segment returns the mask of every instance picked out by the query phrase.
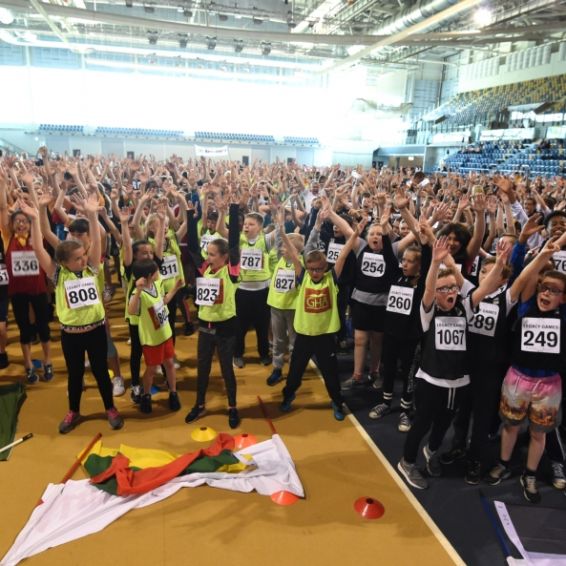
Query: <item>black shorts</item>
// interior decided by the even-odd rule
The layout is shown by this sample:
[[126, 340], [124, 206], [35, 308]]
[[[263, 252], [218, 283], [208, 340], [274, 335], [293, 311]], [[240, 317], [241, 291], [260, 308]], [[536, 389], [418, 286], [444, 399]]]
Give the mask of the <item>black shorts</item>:
[[6, 322], [7, 320], [8, 308], [9, 301], [7, 292], [0, 292], [0, 322]]
[[351, 304], [352, 308], [352, 321], [354, 330], [384, 332], [385, 309], [385, 306], [378, 306], [370, 305], [352, 300]]

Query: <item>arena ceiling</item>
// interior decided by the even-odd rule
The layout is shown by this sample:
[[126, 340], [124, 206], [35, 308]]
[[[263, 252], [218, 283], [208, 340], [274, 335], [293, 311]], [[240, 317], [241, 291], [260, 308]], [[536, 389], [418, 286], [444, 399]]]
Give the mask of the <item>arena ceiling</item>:
[[0, 0], [0, 41], [12, 45], [68, 50], [98, 59], [121, 59], [127, 64], [129, 60], [180, 61], [184, 64], [206, 63], [209, 67], [237, 69], [247, 65], [272, 73], [289, 74], [298, 69], [322, 73], [361, 64], [378, 69], [406, 68], [428, 62], [445, 63], [447, 58], [463, 49], [482, 50], [498, 55], [503, 44], [528, 41], [540, 43], [566, 41], [566, 0], [446, 0], [128, 0]]

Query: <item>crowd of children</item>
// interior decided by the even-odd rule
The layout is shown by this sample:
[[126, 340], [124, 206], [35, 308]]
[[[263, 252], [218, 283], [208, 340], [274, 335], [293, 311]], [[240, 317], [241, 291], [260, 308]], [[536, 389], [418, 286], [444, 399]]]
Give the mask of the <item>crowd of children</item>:
[[[269, 165], [173, 158], [166, 162], [93, 157], [82, 159], [56, 156], [41, 147], [37, 160], [7, 156], [0, 160], [0, 369], [9, 366], [5, 332], [9, 300], [19, 330], [26, 380], [30, 386], [39, 379], [30, 354], [36, 338], [42, 343], [44, 381], [53, 380], [49, 320], [53, 305], [61, 328], [61, 346], [67, 368], [69, 409], [58, 429], [63, 435], [79, 424], [86, 352], [111, 428], [119, 429], [125, 424], [112, 399], [125, 392], [104, 304], [114, 292], [110, 263], [113, 258], [125, 298], [124, 309], [130, 336], [130, 395], [142, 413], [152, 413], [152, 389], [156, 374], [165, 373], [171, 411], [181, 410], [174, 341], [177, 307], [181, 307], [187, 335], [198, 329], [196, 400], [184, 419], [188, 424], [204, 416], [212, 361], [216, 351], [225, 387], [229, 427], [238, 428], [237, 378], [254, 360], [265, 367], [268, 387], [284, 381], [279, 410], [290, 412], [309, 360], [314, 359], [324, 380], [335, 420], [345, 420], [347, 396], [360, 391], [371, 398], [367, 414], [377, 422], [393, 411], [396, 380], [402, 383], [398, 427], [405, 448], [397, 469], [411, 486], [422, 490], [453, 461], [466, 458], [465, 482], [497, 484], [511, 475], [510, 460], [522, 423], [528, 423], [530, 439], [521, 485], [527, 501], [538, 503], [537, 471], [545, 449], [552, 464], [553, 486], [566, 490], [560, 424], [566, 356], [566, 184], [563, 178], [547, 179], [449, 174], [429, 176], [412, 170], [320, 168], [278, 163]], [[353, 349], [352, 374], [340, 382], [337, 358]], [[257, 357], [245, 357], [245, 336], [252, 327], [257, 335]], [[501, 429], [501, 450], [497, 462], [490, 461], [488, 440]], [[441, 454], [443, 439], [453, 425], [452, 448]], [[197, 317], [193, 330], [188, 297], [192, 298]], [[421, 449], [426, 470], [424, 475], [417, 462]]]

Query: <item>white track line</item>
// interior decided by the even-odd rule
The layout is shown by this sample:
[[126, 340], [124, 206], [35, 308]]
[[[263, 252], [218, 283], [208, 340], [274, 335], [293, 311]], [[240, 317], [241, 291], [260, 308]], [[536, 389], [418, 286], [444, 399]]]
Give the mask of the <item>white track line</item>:
[[[348, 418], [353, 425], [386, 470], [415, 509], [419, 515], [432, 532], [452, 560], [459, 566], [466, 566], [466, 564], [459, 555], [455, 549], [418, 500], [392, 465], [374, 442], [354, 415], [348, 410]], [[314, 370], [320, 379], [323, 380], [321, 375], [316, 365], [310, 359], [309, 367]]]

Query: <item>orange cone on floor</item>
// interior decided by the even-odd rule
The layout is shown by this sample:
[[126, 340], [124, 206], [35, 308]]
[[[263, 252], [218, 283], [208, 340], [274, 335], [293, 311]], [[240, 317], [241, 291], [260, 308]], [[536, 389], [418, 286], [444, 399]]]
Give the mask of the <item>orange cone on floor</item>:
[[277, 504], [283, 506], [288, 506], [296, 503], [299, 498], [294, 494], [290, 492], [286, 491], [279, 491], [272, 494], [271, 497], [272, 501]]
[[234, 436], [235, 446], [235, 450], [240, 450], [248, 447], [257, 443], [257, 439], [254, 435], [246, 433], [242, 433], [242, 434]]
[[384, 515], [385, 510], [382, 504], [378, 501], [373, 498], [369, 497], [361, 497], [355, 501], [354, 506], [355, 511], [364, 519], [377, 519]]
[[191, 433], [191, 438], [198, 442], [208, 442], [212, 440], [216, 437], [218, 433], [214, 429], [205, 426], [201, 426], [194, 429]]

